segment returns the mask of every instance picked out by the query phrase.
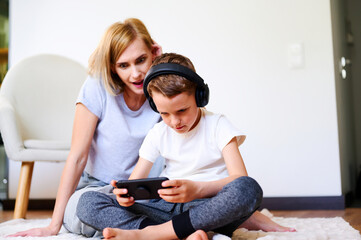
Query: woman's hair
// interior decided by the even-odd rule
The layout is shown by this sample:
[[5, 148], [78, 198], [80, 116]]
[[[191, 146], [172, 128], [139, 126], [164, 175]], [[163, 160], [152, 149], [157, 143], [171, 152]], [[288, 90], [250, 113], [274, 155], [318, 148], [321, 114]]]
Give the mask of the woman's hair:
[[[166, 75], [161, 75], [153, 78], [149, 83], [147, 87], [147, 91], [152, 98], [152, 91], [158, 92], [167, 97], [172, 97], [181, 93], [186, 92], [189, 94], [194, 94], [197, 87], [197, 84], [181, 76], [173, 74]], [[178, 54], [172, 53], [165, 53], [160, 56], [156, 58], [153, 62], [152, 66], [154, 66], [163, 63], [175, 63], [186, 67], [190, 69], [195, 72], [194, 66], [188, 58]]]
[[117, 22], [108, 27], [96, 49], [89, 58], [89, 74], [93, 76], [102, 78], [105, 87], [108, 92], [113, 95], [116, 95], [124, 91], [124, 84], [116, 72], [113, 72], [116, 62], [125, 49], [138, 37], [143, 40], [147, 47], [151, 49], [154, 42], [144, 24], [139, 19], [129, 18], [123, 22]]

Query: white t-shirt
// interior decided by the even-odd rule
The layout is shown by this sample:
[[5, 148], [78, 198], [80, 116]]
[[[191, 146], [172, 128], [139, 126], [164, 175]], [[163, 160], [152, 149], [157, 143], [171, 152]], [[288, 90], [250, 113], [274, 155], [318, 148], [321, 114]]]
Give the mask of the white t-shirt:
[[128, 179], [138, 159], [138, 152], [144, 138], [148, 132], [156, 123], [160, 121], [160, 115], [152, 110], [147, 100], [140, 109], [136, 111], [129, 109], [125, 102], [122, 94], [114, 96], [110, 95], [105, 89], [101, 80], [92, 77], [88, 77], [81, 89], [76, 103], [82, 103], [94, 114], [99, 118], [92, 142], [85, 171], [94, 177], [104, 182], [108, 183], [113, 179]]
[[237, 137], [238, 146], [242, 144], [246, 137], [235, 127], [228, 120], [224, 115], [214, 114], [204, 109], [201, 109], [202, 116], [196, 127], [189, 132], [182, 134], [177, 133], [163, 122], [157, 123], [148, 133], [139, 151], [139, 156], [153, 163], [160, 154], [165, 160], [165, 168], [160, 175], [172, 179], [187, 179], [195, 181], [207, 181], [218, 180], [227, 177], [228, 173], [222, 154], [222, 150], [230, 141], [233, 137]]

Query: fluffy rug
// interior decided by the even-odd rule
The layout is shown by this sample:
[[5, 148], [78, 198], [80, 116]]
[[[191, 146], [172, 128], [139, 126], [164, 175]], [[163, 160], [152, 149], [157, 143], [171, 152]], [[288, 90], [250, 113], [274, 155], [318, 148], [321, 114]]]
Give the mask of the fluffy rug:
[[[284, 240], [288, 239], [311, 240], [361, 240], [361, 236], [359, 232], [353, 228], [345, 221], [341, 217], [329, 218], [291, 218], [275, 217], [268, 211], [264, 209], [260, 212], [270, 217], [276, 222], [282, 225], [292, 227], [297, 229], [297, 232], [289, 233], [278, 233], [274, 232], [268, 233], [261, 231], [249, 231], [245, 229], [239, 229], [235, 231], [232, 240], [253, 240], [257, 239], [266, 240]], [[29, 220], [19, 219], [11, 220], [0, 224], [0, 239], [4, 239], [6, 235], [31, 228], [45, 226], [50, 223], [50, 219], [33, 219]], [[43, 238], [36, 237], [16, 238], [5, 238], [8, 240], [39, 239], [43, 240], [54, 239], [87, 239], [79, 235], [68, 233], [63, 227], [59, 234], [55, 236]], [[230, 238], [222, 235], [209, 233], [209, 238], [215, 240], [230, 240]]]

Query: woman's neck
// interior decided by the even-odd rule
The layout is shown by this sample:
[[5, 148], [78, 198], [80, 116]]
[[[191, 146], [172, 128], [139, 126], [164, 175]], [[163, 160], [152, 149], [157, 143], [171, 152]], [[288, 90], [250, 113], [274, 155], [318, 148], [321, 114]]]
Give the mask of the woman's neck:
[[124, 91], [123, 95], [125, 102], [129, 109], [130, 109], [133, 111], [139, 110], [142, 106], [144, 103], [146, 99], [144, 95], [139, 95], [132, 93], [134, 92], [129, 93], [128, 91]]

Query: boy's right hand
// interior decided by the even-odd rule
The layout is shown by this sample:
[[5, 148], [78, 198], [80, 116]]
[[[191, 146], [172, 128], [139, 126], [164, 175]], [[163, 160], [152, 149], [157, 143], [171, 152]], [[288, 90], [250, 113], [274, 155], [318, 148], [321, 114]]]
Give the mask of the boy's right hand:
[[116, 199], [119, 204], [120, 205], [124, 207], [128, 207], [133, 205], [135, 202], [134, 198], [130, 196], [131, 197], [123, 197], [121, 196], [128, 193], [128, 190], [125, 188], [117, 188], [116, 183], [118, 181], [112, 180], [111, 183], [112, 186], [114, 187], [113, 192], [116, 196]]

